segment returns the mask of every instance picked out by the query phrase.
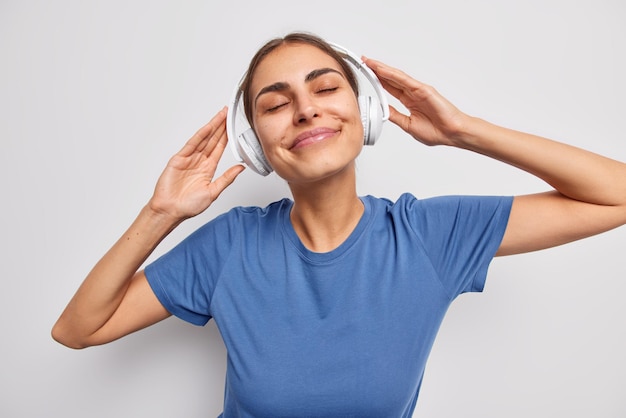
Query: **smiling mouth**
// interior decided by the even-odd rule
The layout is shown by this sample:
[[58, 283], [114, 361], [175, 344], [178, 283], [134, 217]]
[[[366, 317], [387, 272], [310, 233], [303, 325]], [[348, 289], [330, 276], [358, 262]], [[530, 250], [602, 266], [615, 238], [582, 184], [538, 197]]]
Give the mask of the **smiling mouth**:
[[295, 149], [307, 146], [324, 140], [336, 135], [339, 131], [335, 129], [327, 128], [318, 128], [301, 133], [296, 137], [290, 149]]

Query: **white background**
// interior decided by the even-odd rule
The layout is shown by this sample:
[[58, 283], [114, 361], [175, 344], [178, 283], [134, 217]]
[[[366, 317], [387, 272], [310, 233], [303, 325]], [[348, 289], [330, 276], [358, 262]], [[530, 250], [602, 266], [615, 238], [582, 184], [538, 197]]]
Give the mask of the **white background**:
[[[90, 268], [126, 228], [147, 200], [166, 160], [229, 99], [234, 86], [255, 50], [270, 38], [294, 30], [310, 30], [353, 51], [387, 62], [430, 84], [466, 112], [509, 127], [551, 137], [626, 161], [624, 122], [626, 83], [626, 5], [620, 0], [533, 0], [514, 2], [449, 0], [429, 1], [273, 1], [60, 1], [0, 0], [0, 191], [2, 346], [0, 417], [215, 417], [221, 412], [226, 353], [213, 323], [202, 329], [173, 318], [107, 346], [74, 351], [54, 343], [48, 334], [54, 322]], [[622, 228], [566, 247], [494, 260], [484, 294], [461, 296], [448, 313], [432, 352], [415, 417], [626, 417], [626, 306], [624, 302], [626, 229]], [[453, 149], [423, 147], [388, 123], [377, 146], [366, 149], [358, 161], [359, 192], [395, 199], [405, 190], [421, 197], [445, 194], [516, 194], [546, 190], [545, 184], [498, 162]], [[248, 169], [211, 209], [178, 228], [153, 255], [161, 254], [198, 226], [234, 205], [262, 205], [289, 194], [286, 186], [274, 175], [263, 179]], [[224, 168], [235, 160], [227, 153]]]

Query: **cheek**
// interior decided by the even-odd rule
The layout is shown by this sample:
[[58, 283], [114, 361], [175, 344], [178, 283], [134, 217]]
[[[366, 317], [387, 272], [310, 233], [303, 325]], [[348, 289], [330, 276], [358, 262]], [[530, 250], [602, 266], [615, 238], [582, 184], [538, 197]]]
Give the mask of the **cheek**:
[[362, 128], [362, 124], [360, 111], [356, 97], [350, 99], [352, 100], [347, 100], [341, 108], [340, 111], [343, 116], [345, 120], [351, 122], [352, 125], [357, 128]]
[[346, 119], [349, 123], [356, 137], [357, 136], [363, 137], [363, 124], [360, 112], [357, 105], [356, 109], [352, 106], [346, 106], [345, 112]]
[[260, 124], [255, 127], [255, 132], [260, 143], [263, 149], [265, 154], [272, 154], [274, 148], [282, 142], [285, 137], [284, 133], [280, 132], [275, 125], [271, 124]]

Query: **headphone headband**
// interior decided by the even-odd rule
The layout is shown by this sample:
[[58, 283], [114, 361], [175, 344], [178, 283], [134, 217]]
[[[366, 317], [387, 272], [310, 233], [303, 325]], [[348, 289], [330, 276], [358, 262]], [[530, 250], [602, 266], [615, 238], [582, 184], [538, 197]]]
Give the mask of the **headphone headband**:
[[[245, 111], [242, 96], [242, 84], [248, 72], [244, 72], [231, 97], [226, 123], [230, 147], [236, 160], [245, 164], [254, 171], [264, 176], [270, 174], [273, 170], [263, 152], [259, 141], [253, 129], [245, 118]], [[341, 55], [343, 59], [362, 74], [373, 88], [376, 94], [376, 98], [365, 95], [361, 93], [358, 99], [361, 116], [364, 128], [364, 145], [373, 145], [380, 134], [383, 122], [389, 119], [389, 107], [383, 87], [374, 73], [363, 61], [350, 51], [334, 43], [329, 43], [333, 49]]]

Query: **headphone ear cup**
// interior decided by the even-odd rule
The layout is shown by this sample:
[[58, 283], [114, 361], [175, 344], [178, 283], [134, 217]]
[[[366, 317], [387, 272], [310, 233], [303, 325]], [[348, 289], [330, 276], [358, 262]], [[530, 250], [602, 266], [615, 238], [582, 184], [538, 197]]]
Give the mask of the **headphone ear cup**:
[[249, 128], [238, 136], [235, 144], [237, 153], [246, 164], [246, 165], [259, 174], [266, 176], [273, 171], [263, 152], [261, 145], [253, 129]]
[[358, 96], [358, 103], [360, 114], [361, 122], [363, 127], [363, 131], [364, 145], [368, 143], [370, 123], [369, 122], [369, 112], [370, 114], [369, 105], [370, 105], [368, 96]]
[[374, 145], [382, 132], [383, 119], [382, 108], [378, 99], [371, 96], [359, 96], [358, 100], [364, 134], [364, 145]]

